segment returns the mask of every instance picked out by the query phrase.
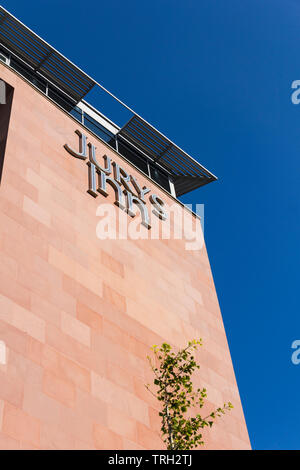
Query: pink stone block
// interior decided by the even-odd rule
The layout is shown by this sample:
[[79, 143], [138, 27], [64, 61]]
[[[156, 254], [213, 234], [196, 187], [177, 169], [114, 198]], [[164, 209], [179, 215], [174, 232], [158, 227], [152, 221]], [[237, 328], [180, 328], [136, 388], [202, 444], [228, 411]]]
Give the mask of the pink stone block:
[[[177, 349], [186, 345], [187, 341], [200, 336], [205, 344], [195, 355], [202, 367], [194, 379], [194, 385], [208, 388], [207, 412], [229, 400], [234, 403], [234, 410], [211, 429], [204, 432], [205, 449], [235, 449], [251, 448], [206, 248], [198, 252], [185, 251], [184, 239], [137, 240], [99, 240], [96, 235], [97, 209], [102, 202], [114, 204], [114, 193], [111, 187], [107, 198], [101, 195], [94, 199], [87, 192], [87, 166], [84, 162], [71, 156], [63, 147], [65, 142], [77, 149], [78, 140], [74, 130], [81, 129], [96, 147], [98, 160], [105, 154], [157, 194], [168, 204], [175, 201], [128, 162], [9, 68], [0, 63], [1, 78], [14, 86], [15, 90], [0, 190], [0, 340], [5, 342], [8, 353], [8, 363], [0, 366], [0, 449], [165, 449], [160, 437], [159, 403], [145, 388], [145, 384], [154, 381], [147, 360], [151, 345], [167, 341]], [[172, 221], [170, 235], [174, 234], [178, 226]]]

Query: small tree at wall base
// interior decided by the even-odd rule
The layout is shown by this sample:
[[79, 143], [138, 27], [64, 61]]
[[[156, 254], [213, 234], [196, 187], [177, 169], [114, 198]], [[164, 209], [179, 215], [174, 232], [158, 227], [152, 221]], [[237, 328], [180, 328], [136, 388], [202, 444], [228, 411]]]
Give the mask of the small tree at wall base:
[[150, 388], [149, 383], [145, 386], [157, 399], [161, 405], [161, 411], [159, 412], [162, 422], [161, 429], [162, 439], [166, 445], [168, 450], [190, 450], [204, 443], [202, 436], [202, 429], [206, 427], [212, 427], [216, 418], [222, 416], [225, 412], [233, 407], [230, 402], [213, 411], [208, 416], [203, 417], [198, 413], [192, 417], [185, 417], [188, 411], [193, 408], [200, 409], [204, 406], [205, 399], [207, 396], [205, 388], [194, 390], [191, 378], [194, 371], [200, 367], [196, 362], [194, 358], [193, 353], [202, 343], [201, 339], [188, 342], [187, 347], [175, 353], [169, 344], [164, 343], [159, 347], [155, 345], [151, 348], [154, 353], [154, 361], [148, 356], [149, 363], [154, 374], [154, 384], [156, 388], [155, 394]]

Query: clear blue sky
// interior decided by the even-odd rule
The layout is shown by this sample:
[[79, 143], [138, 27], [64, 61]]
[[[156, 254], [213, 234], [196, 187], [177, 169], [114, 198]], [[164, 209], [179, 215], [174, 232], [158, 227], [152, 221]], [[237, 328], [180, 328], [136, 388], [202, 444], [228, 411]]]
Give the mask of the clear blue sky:
[[67, 1], [50, 0], [32, 1], [2, 1], [2, 5], [87, 72], [93, 76], [218, 176], [220, 180], [185, 197], [184, 202], [205, 203], [205, 235], [252, 445], [255, 449], [300, 449], [299, 423], [300, 419], [300, 367], [291, 363], [291, 342], [300, 338], [299, 285], [300, 200], [299, 196], [300, 142], [300, 106], [291, 104], [291, 82], [300, 78], [300, 2], [296, 0], [168, 0]]

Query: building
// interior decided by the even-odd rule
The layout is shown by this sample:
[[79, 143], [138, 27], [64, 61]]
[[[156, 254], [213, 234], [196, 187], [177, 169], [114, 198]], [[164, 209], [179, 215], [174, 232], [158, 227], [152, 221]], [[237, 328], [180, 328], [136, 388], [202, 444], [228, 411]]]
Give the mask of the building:
[[[235, 409], [204, 434], [207, 449], [250, 449], [249, 440], [206, 249], [186, 249], [186, 239], [173, 236], [178, 227], [168, 210], [174, 208], [197, 224], [197, 216], [186, 209], [178, 199], [181, 195], [216, 179], [210, 172], [125, 105], [118, 101], [132, 117], [120, 127], [84, 100], [92, 88], [107, 91], [1, 7], [0, 12], [0, 77], [2, 81], [0, 114], [0, 448], [8, 449], [163, 449], [159, 433], [160, 426], [156, 401], [144, 386], [153, 379], [147, 360], [151, 345], [167, 341], [177, 348], [187, 344], [188, 340], [201, 337], [204, 343], [198, 358], [202, 365], [196, 381], [208, 391], [207, 411], [231, 400]], [[116, 237], [104, 239], [100, 224], [102, 208], [107, 210], [106, 223], [117, 217]], [[119, 219], [133, 223], [131, 230], [137, 229], [141, 237], [119, 238]], [[149, 239], [155, 228], [164, 230], [170, 220], [170, 237]]]

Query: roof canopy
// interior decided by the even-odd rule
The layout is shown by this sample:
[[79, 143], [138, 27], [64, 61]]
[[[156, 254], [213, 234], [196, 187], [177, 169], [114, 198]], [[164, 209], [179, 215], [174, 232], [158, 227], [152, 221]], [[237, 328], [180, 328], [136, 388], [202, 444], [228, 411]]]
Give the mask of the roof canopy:
[[95, 82], [68, 60], [8, 12], [2, 7], [0, 7], [0, 41], [35, 70], [52, 82], [65, 92], [77, 102], [81, 100], [91, 89], [94, 86]]
[[118, 135], [137, 147], [143, 154], [168, 172], [173, 177], [177, 197], [217, 179], [215, 176], [194, 159], [166, 137], [100, 84], [89, 76], [17, 19], [0, 5], [0, 42], [20, 59], [30, 66], [33, 71], [47, 79], [73, 99], [78, 104], [95, 85], [99, 87], [125, 108], [132, 113], [131, 119], [119, 130]]
[[150, 156], [153, 161], [163, 167], [171, 174], [175, 184], [176, 194], [179, 196], [195, 188], [208, 183], [216, 179], [211, 173], [152, 126], [137, 115], [134, 115], [120, 130], [118, 134], [134, 145], [145, 154]]

